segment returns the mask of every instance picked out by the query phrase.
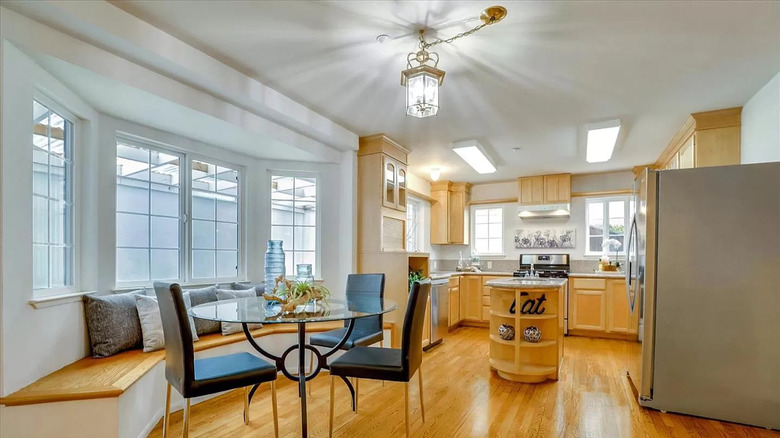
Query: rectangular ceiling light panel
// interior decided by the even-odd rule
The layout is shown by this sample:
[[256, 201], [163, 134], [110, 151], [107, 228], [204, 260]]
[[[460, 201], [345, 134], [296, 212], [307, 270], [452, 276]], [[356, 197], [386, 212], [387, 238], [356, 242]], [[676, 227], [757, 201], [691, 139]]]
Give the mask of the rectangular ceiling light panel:
[[489, 156], [488, 157], [481, 145], [476, 140], [468, 140], [466, 141], [454, 142], [452, 145], [453, 150], [468, 164], [476, 171], [481, 174], [496, 173], [496, 168]]
[[606, 162], [610, 159], [613, 153], [618, 135], [620, 130], [620, 120], [616, 119], [603, 122], [586, 125], [588, 130], [586, 160], [590, 163]]

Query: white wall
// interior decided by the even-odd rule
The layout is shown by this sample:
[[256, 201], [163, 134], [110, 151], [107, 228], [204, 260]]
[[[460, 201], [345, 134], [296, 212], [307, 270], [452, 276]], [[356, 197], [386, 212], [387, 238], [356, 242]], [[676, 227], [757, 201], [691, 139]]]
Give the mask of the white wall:
[[[495, 257], [491, 255], [490, 259], [518, 260], [521, 253], [569, 253], [574, 261], [585, 257], [585, 197], [573, 197], [569, 218], [529, 219], [520, 220], [517, 216], [517, 202], [483, 205], [477, 207], [503, 207], [503, 223], [504, 256]], [[576, 235], [575, 248], [570, 250], [554, 249], [538, 249], [524, 250], [516, 249], [514, 245], [515, 232], [520, 229], [539, 229], [542, 228], [574, 228]], [[572, 176], [572, 192], [593, 192], [632, 189], [634, 177], [631, 171], [616, 172], [578, 175]], [[517, 197], [517, 181], [505, 182], [479, 184], [472, 186], [471, 197], [472, 201], [477, 201]], [[467, 259], [471, 253], [471, 245], [433, 245], [438, 260], [458, 260], [460, 250]], [[473, 224], [473, 210], [475, 206], [471, 206]]]
[[743, 106], [742, 115], [741, 140], [741, 164], [780, 161], [780, 72], [766, 84]]

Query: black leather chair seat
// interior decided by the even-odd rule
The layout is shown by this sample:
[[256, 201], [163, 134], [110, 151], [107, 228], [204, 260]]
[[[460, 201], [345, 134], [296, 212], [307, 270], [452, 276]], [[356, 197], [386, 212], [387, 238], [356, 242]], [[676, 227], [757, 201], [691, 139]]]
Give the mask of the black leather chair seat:
[[[341, 349], [351, 349], [357, 346], [368, 346], [383, 340], [383, 334], [381, 331], [377, 332], [369, 332], [354, 329]], [[310, 336], [310, 344], [325, 347], [335, 347], [347, 332], [347, 328], [341, 328]]]
[[273, 364], [246, 352], [208, 358], [194, 360], [194, 380], [192, 384], [192, 391], [187, 393], [188, 397], [200, 396], [246, 386], [251, 386], [259, 382], [271, 381], [276, 378], [276, 368]]
[[330, 375], [393, 381], [406, 382], [410, 380], [409, 370], [403, 368], [402, 350], [398, 349], [375, 348], [369, 347], [355, 347], [330, 363]]

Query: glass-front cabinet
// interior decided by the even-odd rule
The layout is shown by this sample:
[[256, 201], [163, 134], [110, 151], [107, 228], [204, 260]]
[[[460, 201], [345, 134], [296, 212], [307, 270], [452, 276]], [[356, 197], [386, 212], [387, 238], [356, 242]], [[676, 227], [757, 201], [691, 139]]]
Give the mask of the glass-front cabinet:
[[385, 155], [383, 158], [383, 169], [384, 173], [383, 184], [383, 194], [382, 196], [383, 206], [401, 211], [406, 211], [406, 166], [394, 159]]

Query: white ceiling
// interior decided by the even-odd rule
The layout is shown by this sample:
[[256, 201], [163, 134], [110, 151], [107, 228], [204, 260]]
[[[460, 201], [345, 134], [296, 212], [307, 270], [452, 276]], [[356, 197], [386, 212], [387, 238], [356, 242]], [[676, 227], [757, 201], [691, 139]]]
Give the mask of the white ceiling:
[[[474, 19], [489, 2], [301, 2], [191, 1], [150, 2], [130, 0], [114, 4], [317, 111], [362, 136], [383, 131], [414, 151], [410, 156], [411, 171], [425, 177], [429, 167], [442, 167], [442, 179], [474, 182], [561, 171], [577, 173], [623, 169], [655, 160], [689, 113], [742, 105], [780, 70], [780, 2], [503, 2], [509, 11], [505, 21], [452, 44], [436, 47], [447, 75], [441, 90], [441, 110], [436, 118], [416, 119], [404, 115], [404, 94], [399, 82], [407, 51], [416, 50], [415, 31], [421, 27], [436, 28], [430, 36], [448, 37], [478, 24]], [[583, 124], [611, 118], [623, 119], [623, 127], [614, 156], [607, 164], [585, 163]], [[498, 173], [478, 176], [449, 148], [452, 140], [479, 139], [498, 164]], [[385, 33], [395, 38], [381, 46], [374, 37]]]

